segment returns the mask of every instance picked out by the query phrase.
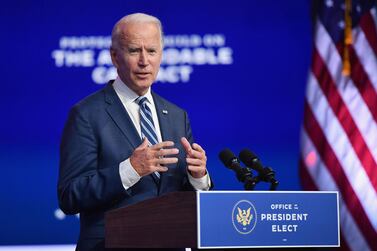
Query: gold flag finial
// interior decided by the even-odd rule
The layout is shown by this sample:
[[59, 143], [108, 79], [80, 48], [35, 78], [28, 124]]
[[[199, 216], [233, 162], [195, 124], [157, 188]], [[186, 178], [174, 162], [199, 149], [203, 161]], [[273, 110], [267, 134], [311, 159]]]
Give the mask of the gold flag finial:
[[345, 0], [345, 20], [344, 37], [344, 41], [343, 62], [343, 68], [342, 72], [344, 76], [349, 76], [351, 72], [351, 65], [350, 61], [349, 48], [353, 41], [352, 34], [352, 19], [351, 14], [352, 8], [352, 4], [351, 0]]

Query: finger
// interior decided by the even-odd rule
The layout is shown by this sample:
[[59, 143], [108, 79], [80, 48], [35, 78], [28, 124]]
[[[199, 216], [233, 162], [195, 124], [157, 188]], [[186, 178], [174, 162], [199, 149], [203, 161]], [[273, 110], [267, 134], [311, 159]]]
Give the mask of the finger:
[[157, 160], [157, 163], [161, 165], [172, 164], [174, 164], [178, 162], [178, 158], [174, 157], [170, 157], [172, 158], [162, 158]]
[[168, 168], [164, 166], [157, 166], [156, 171], [159, 172], [164, 172], [168, 171]]
[[181, 138], [181, 143], [185, 150], [186, 154], [190, 155], [192, 151], [191, 145], [190, 144], [186, 138], [184, 137]]
[[202, 152], [200, 152], [196, 150], [192, 150], [192, 151], [189, 157], [203, 160], [206, 160], [206, 155]]
[[142, 149], [148, 147], [149, 143], [148, 139], [145, 137], [142, 142], [138, 147], [138, 148]]
[[157, 151], [156, 152], [156, 157], [160, 157], [172, 155], [175, 155], [179, 153], [179, 149], [175, 148], [171, 148], [169, 149], [161, 149]]
[[203, 160], [199, 159], [191, 158], [186, 158], [186, 163], [189, 165], [193, 165], [197, 166], [204, 165], [204, 164]]
[[197, 143], [193, 143], [192, 148], [193, 146], [193, 149], [205, 154], [205, 150], [198, 144]]
[[189, 171], [193, 174], [198, 174], [200, 176], [204, 176], [206, 174], [206, 170], [205, 168], [200, 166], [196, 166], [188, 165], [187, 167]]
[[160, 150], [162, 148], [170, 147], [174, 146], [174, 142], [172, 141], [164, 141], [162, 142], [161, 142], [150, 147], [151, 149], [156, 150]]

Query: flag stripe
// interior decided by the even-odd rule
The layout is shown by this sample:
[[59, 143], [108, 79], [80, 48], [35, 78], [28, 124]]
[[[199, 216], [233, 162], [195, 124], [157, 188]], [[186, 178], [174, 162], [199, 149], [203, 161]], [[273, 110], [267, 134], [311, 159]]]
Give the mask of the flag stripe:
[[329, 171], [341, 194], [345, 204], [354, 217], [355, 221], [370, 247], [377, 247], [377, 235], [362, 207], [360, 201], [354, 192], [342, 168], [331, 147], [324, 136], [322, 131], [311, 110], [308, 103], [305, 103], [305, 112], [306, 116], [304, 121], [304, 125], [309, 137], [313, 143], [325, 165]]
[[[320, 157], [313, 144], [306, 133], [303, 129], [301, 141], [302, 145], [302, 153], [301, 158], [307, 160], [303, 164], [306, 168], [311, 180], [315, 179], [317, 184], [314, 186], [317, 186], [319, 190], [332, 191], [337, 191], [339, 190], [334, 181], [331, 175], [328, 171], [326, 167], [323, 163]], [[340, 215], [341, 233], [345, 240], [341, 240], [341, 245], [344, 246], [346, 240], [353, 249], [362, 248], [359, 250], [370, 250], [364, 238], [354, 220], [353, 217], [348, 210], [342, 198], [342, 193], [339, 197], [340, 205]]]
[[[364, 67], [366, 65], [362, 65], [359, 60], [353, 47], [351, 45], [350, 49], [350, 53], [351, 63], [353, 69], [351, 73], [351, 77], [362, 96], [370, 111], [373, 115], [374, 120], [377, 121], [377, 95], [376, 90], [369, 79], [368, 74], [365, 72]], [[377, 68], [375, 68], [375, 71], [377, 71]], [[376, 85], [377, 87], [377, 82]]]
[[361, 64], [362, 64], [365, 71], [376, 92], [377, 90], [377, 76], [376, 72], [377, 66], [377, 55], [372, 49], [366, 38], [365, 33], [360, 30], [361, 29], [356, 29], [353, 33], [354, 40], [353, 47], [357, 54]]
[[309, 174], [306, 166], [302, 158], [300, 158], [300, 162], [299, 164], [301, 168], [300, 169], [300, 173], [301, 183], [304, 189], [308, 191], [318, 190], [318, 189], [315, 183], [312, 178]]
[[[342, 250], [377, 250], [377, 28], [377, 6], [375, 0], [351, 0], [351, 9], [345, 9], [345, 0], [338, 1], [330, 0], [315, 0], [317, 18], [314, 39], [314, 46], [311, 69], [308, 80], [305, 105], [304, 122], [301, 136], [300, 177], [305, 188], [324, 190], [339, 190], [341, 239]], [[352, 20], [352, 41], [344, 38], [349, 36], [345, 29], [348, 25], [347, 16]], [[350, 67], [346, 69], [344, 63], [349, 63]]]
[[374, 10], [373, 8], [370, 12], [365, 15], [361, 17], [360, 24], [361, 29], [363, 30], [369, 43], [373, 49], [373, 50], [376, 56], [377, 54], [377, 38], [376, 23], [374, 17], [376, 15]]
[[[359, 198], [364, 209], [371, 218], [377, 210], [377, 195], [371, 184], [369, 179], [358, 158], [350, 142], [337, 118], [330, 107], [328, 102], [313, 74], [310, 73], [307, 88], [307, 102], [310, 106], [316, 120], [325, 136], [326, 140], [332, 147], [333, 151], [342, 167], [345, 174], [353, 189]], [[372, 222], [375, 229], [377, 229], [377, 223], [375, 219]], [[359, 185], [363, 183], [363, 187]], [[328, 168], [332, 168], [330, 165]]]
[[347, 105], [343, 101], [339, 94], [333, 81], [328, 71], [326, 66], [317, 52], [316, 48], [314, 48], [312, 70], [318, 81], [319, 85], [328, 101], [330, 106], [344, 129], [350, 141], [366, 172], [367, 173], [375, 191], [377, 191], [377, 176], [372, 176], [375, 172], [374, 170], [377, 165], [370, 151], [354, 121], [348, 110]]
[[348, 245], [346, 240], [345, 239], [344, 234], [341, 230], [340, 237], [340, 249], [338, 250], [343, 251], [349, 251], [351, 250]]
[[[332, 78], [335, 82], [339, 93], [344, 101], [348, 106], [349, 111], [357, 127], [360, 131], [362, 135], [368, 135], [368, 137], [364, 137], [364, 139], [371, 152], [376, 162], [377, 158], [377, 125], [370, 110], [363, 100], [363, 98], [351, 79], [344, 77], [341, 71], [342, 60], [336, 48], [327, 32], [320, 22], [317, 26], [317, 38], [315, 42], [316, 47], [321, 58], [326, 58], [327, 68]], [[376, 108], [375, 114], [377, 112]]]

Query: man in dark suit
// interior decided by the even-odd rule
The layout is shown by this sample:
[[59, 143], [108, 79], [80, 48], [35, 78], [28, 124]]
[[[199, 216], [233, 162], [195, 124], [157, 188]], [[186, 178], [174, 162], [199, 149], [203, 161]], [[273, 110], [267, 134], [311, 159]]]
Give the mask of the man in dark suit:
[[113, 28], [112, 35], [111, 58], [117, 70], [118, 78], [111, 82], [103, 89], [80, 101], [71, 110], [63, 132], [60, 155], [60, 168], [58, 186], [58, 196], [61, 209], [68, 214], [80, 214], [80, 235], [76, 250], [104, 250], [104, 215], [106, 211], [135, 203], [174, 191], [193, 190], [208, 190], [211, 185], [206, 169], [206, 155], [201, 146], [193, 142], [190, 124], [186, 112], [151, 91], [151, 85], [155, 81], [161, 62], [163, 46], [161, 22], [156, 18], [145, 14], [137, 13], [122, 18]]

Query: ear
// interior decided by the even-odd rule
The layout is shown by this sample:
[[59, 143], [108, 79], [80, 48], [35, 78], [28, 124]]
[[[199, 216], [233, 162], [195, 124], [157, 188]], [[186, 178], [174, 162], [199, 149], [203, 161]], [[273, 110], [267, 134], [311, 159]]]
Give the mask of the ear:
[[117, 57], [117, 53], [116, 49], [115, 49], [111, 47], [110, 50], [111, 59], [113, 64], [116, 68], [118, 68]]

